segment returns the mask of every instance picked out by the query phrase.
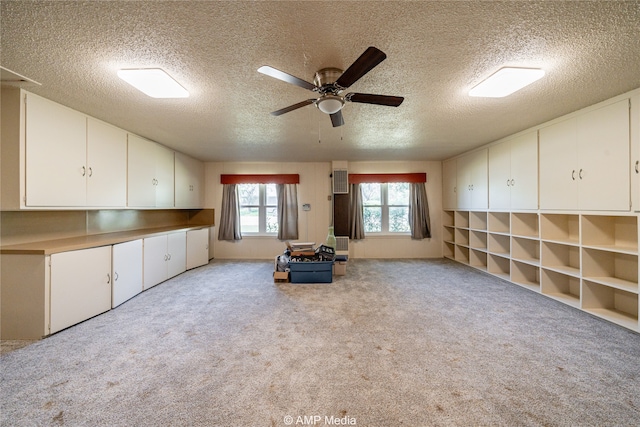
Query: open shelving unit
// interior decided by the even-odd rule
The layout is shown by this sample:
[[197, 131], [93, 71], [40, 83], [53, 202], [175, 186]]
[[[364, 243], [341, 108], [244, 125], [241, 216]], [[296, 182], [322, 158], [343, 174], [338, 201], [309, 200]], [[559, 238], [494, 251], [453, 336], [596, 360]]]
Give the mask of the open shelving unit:
[[444, 250], [445, 256], [568, 305], [640, 333], [639, 312], [639, 280], [638, 215], [631, 213], [612, 214], [582, 213], [482, 211], [465, 210], [447, 210], [444, 215]]

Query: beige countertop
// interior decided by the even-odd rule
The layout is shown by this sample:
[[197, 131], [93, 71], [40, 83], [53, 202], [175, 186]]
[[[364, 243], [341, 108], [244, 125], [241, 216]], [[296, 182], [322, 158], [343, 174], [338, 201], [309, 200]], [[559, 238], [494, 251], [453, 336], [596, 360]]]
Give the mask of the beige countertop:
[[59, 239], [0, 246], [0, 254], [23, 254], [46, 255], [57, 253], [103, 246], [111, 245], [125, 242], [169, 233], [201, 229], [211, 227], [206, 225], [192, 226], [184, 226], [179, 226], [145, 229], [89, 235]]

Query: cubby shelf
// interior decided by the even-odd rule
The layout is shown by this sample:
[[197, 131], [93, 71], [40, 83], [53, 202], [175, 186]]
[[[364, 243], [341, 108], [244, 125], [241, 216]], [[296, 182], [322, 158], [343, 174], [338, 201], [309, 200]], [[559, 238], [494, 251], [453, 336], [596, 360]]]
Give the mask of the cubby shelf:
[[513, 236], [530, 237], [537, 238], [539, 237], [538, 214], [534, 213], [511, 213], [511, 233]]
[[534, 291], [539, 292], [540, 290], [540, 279], [539, 268], [533, 265], [514, 260], [511, 260], [511, 281], [519, 285]]
[[542, 240], [571, 244], [579, 244], [580, 235], [579, 220], [579, 215], [555, 214], [540, 214], [540, 236]]
[[488, 212], [488, 231], [496, 233], [510, 234], [510, 212]]
[[638, 296], [635, 294], [607, 286], [587, 280], [583, 280], [583, 298], [582, 309], [597, 316], [631, 329], [638, 330]]
[[541, 272], [541, 292], [545, 295], [577, 308], [580, 306], [580, 279], [579, 277], [567, 275], [557, 271], [543, 268]]
[[580, 249], [578, 246], [568, 245], [552, 242], [542, 241], [542, 248], [541, 257], [542, 265], [546, 268], [561, 273], [571, 275], [580, 278]]
[[470, 211], [469, 214], [469, 228], [476, 230], [487, 230], [487, 213], [483, 211], [483, 212]]
[[617, 215], [590, 213], [471, 211], [449, 210], [444, 213], [444, 256], [488, 273], [571, 306], [640, 333], [638, 303], [640, 298], [639, 275], [640, 264], [638, 215], [628, 214]]
[[511, 239], [511, 256], [513, 259], [533, 265], [538, 266], [540, 265], [540, 242], [536, 239], [519, 237], [513, 236]]

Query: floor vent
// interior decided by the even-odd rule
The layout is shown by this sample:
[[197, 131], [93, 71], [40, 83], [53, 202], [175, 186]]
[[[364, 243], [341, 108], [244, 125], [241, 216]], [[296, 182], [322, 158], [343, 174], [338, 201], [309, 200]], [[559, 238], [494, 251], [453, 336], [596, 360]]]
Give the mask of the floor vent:
[[339, 255], [348, 255], [349, 251], [349, 237], [347, 236], [336, 236], [336, 254]]

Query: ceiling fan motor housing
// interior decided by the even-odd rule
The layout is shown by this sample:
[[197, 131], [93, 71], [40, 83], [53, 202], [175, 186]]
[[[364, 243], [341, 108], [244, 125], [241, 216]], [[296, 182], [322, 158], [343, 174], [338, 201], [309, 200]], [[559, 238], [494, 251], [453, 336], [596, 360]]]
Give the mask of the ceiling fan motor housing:
[[343, 89], [333, 83], [342, 75], [343, 71], [337, 68], [324, 68], [318, 71], [317, 71], [314, 77], [314, 84], [318, 87], [321, 94], [330, 93], [336, 95]]

